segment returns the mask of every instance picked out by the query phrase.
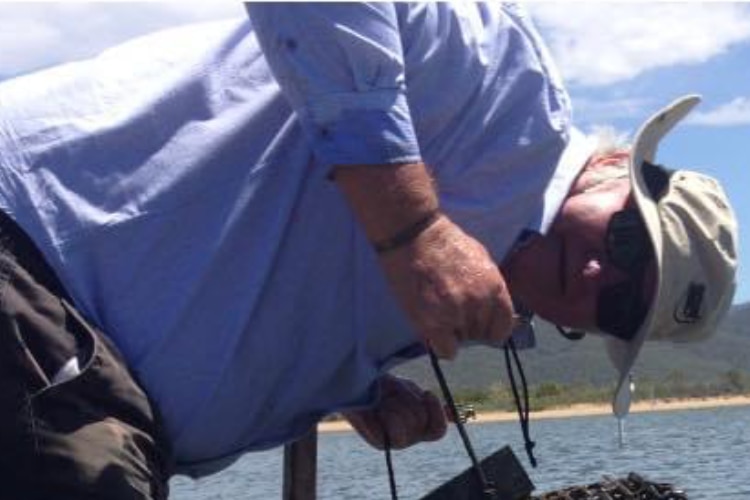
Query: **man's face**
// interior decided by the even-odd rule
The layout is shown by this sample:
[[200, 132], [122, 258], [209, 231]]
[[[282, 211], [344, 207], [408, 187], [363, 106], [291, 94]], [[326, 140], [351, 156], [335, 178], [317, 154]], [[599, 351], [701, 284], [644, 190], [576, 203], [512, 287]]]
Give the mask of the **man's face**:
[[[588, 191], [575, 192], [566, 199], [548, 234], [538, 237], [509, 257], [503, 265], [503, 271], [512, 294], [541, 317], [555, 324], [592, 331], [597, 329], [597, 307], [603, 292], [634, 278], [611, 262], [606, 243], [608, 226], [613, 214], [634, 204], [630, 195], [630, 185], [627, 177], [607, 182]], [[638, 287], [639, 298], [647, 304], [651, 303], [655, 281], [655, 267], [652, 259], [647, 266], [642, 285]]]

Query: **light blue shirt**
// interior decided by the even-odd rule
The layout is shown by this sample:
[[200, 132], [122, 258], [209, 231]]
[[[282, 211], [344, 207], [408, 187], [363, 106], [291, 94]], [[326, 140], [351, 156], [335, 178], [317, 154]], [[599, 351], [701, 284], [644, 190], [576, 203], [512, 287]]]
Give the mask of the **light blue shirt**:
[[592, 147], [571, 126], [568, 98], [532, 26], [517, 7], [456, 2], [420, 4], [263, 4], [250, 7], [252, 21], [238, 20], [188, 26], [145, 37], [109, 50], [92, 60], [69, 64], [0, 84], [0, 207], [16, 219], [38, 244], [82, 310], [114, 340], [163, 415], [180, 466], [195, 475], [210, 472], [245, 451], [270, 448], [303, 434], [322, 416], [342, 408], [372, 404], [376, 377], [400, 358], [420, 353], [418, 339], [389, 293], [374, 253], [335, 185], [326, 178], [333, 165], [397, 163], [422, 159], [435, 173], [442, 209], [500, 260], [523, 229], [546, 230]]

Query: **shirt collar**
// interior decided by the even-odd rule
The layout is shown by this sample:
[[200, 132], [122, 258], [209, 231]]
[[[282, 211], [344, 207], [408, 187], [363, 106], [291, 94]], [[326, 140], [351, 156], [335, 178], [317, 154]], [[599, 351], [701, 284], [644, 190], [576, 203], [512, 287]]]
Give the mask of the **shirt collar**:
[[569, 140], [558, 162], [557, 168], [544, 193], [544, 204], [542, 217], [538, 227], [531, 229], [544, 235], [549, 229], [561, 207], [573, 183], [596, 148], [597, 141], [595, 137], [585, 135], [575, 127], [571, 127]]

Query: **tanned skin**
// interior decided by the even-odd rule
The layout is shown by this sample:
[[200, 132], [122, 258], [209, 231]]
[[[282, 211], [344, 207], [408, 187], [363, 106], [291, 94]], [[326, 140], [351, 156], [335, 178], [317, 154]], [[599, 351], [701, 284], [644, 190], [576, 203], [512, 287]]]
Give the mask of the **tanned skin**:
[[[465, 233], [445, 215], [441, 216], [407, 244], [380, 255], [379, 260], [390, 287], [410, 321], [427, 346], [441, 358], [454, 358], [461, 340], [502, 341], [510, 336], [513, 324], [513, 307], [505, 282], [496, 264], [481, 244]], [[335, 181], [345, 196], [370, 241], [383, 242], [419, 221], [439, 206], [434, 184], [425, 165], [420, 163], [369, 166], [347, 166], [334, 170]], [[382, 448], [384, 444], [383, 431], [387, 432], [393, 448], [403, 448], [418, 442], [438, 439], [446, 433], [446, 417], [436, 396], [407, 381], [387, 375], [380, 378], [381, 400], [374, 409], [345, 412], [345, 416], [362, 437], [375, 447]]]

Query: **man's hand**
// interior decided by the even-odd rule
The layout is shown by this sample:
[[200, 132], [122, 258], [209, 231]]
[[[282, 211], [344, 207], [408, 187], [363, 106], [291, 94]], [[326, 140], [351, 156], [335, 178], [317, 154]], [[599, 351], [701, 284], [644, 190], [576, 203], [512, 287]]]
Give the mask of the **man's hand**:
[[375, 448], [385, 449], [385, 438], [383, 432], [387, 432], [391, 448], [402, 449], [420, 442], [438, 440], [445, 435], [447, 427], [446, 417], [439, 399], [433, 393], [423, 390], [411, 381], [385, 374], [380, 380], [381, 397], [377, 406], [372, 409], [344, 412], [343, 415], [362, 438]]
[[441, 217], [410, 244], [382, 256], [380, 260], [391, 286], [412, 322], [427, 344], [440, 357], [452, 359], [455, 355], [461, 340], [503, 341], [511, 335], [513, 324], [513, 306], [504, 281], [499, 269], [479, 242], [464, 233], [460, 228], [445, 217]]
[[[380, 260], [392, 290], [418, 334], [440, 358], [454, 358], [460, 340], [473, 340], [501, 342], [510, 336], [512, 329], [513, 307], [505, 282], [498, 268], [482, 245], [443, 215], [409, 243], [382, 254]], [[335, 178], [372, 242], [385, 241], [422, 219], [437, 207], [438, 201], [431, 179], [423, 163], [379, 166], [348, 166], [336, 170]]]

